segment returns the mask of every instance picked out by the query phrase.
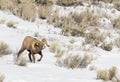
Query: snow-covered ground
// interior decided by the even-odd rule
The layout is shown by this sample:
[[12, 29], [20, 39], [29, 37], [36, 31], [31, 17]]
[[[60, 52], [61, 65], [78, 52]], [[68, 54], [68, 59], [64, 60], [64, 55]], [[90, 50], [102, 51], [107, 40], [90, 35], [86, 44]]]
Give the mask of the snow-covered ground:
[[[32, 22], [25, 21], [11, 14], [11, 13], [0, 11], [0, 20], [5, 20], [5, 22], [1, 24], [0, 25], [0, 41], [4, 41], [4, 42], [8, 43], [9, 47], [11, 48], [13, 52], [12, 54], [1, 57], [0, 58], [0, 72], [4, 73], [5, 75], [5, 81], [3, 82], [62, 82], [101, 82], [103, 81], [99, 80], [96, 79], [97, 75], [95, 71], [91, 71], [89, 70], [89, 66], [93, 65], [99, 69], [102, 68], [109, 68], [113, 66], [116, 66], [120, 71], [120, 49], [116, 49], [116, 48], [111, 51], [105, 51], [99, 48], [94, 48], [92, 52], [86, 52], [97, 56], [97, 59], [92, 62], [87, 68], [81, 69], [68, 69], [63, 67], [59, 67], [55, 65], [56, 59], [54, 56], [55, 54], [51, 52], [50, 52], [49, 48], [45, 48], [43, 51], [43, 58], [41, 62], [32, 63], [27, 60], [27, 66], [19, 66], [15, 64], [14, 59], [14, 55], [20, 48], [23, 40], [25, 36], [34, 36], [36, 32], [37, 33], [41, 35], [41, 36], [47, 38], [49, 43], [52, 43], [52, 41], [59, 41], [62, 43], [67, 43], [70, 39], [71, 41], [71, 37], [68, 37], [61, 35], [61, 29], [57, 28], [55, 28], [51, 25], [47, 24], [45, 20], [44, 21], [40, 20], [39, 19], [32, 23]], [[7, 22], [8, 22], [11, 21], [15, 22], [15, 30], [14, 28], [10, 28], [7, 26]], [[80, 42], [85, 40], [84, 39], [80, 37], [76, 37], [75, 40], [77, 40], [75, 44], [76, 45], [78, 45], [82, 43]], [[77, 52], [79, 53], [83, 52], [81, 51]]]

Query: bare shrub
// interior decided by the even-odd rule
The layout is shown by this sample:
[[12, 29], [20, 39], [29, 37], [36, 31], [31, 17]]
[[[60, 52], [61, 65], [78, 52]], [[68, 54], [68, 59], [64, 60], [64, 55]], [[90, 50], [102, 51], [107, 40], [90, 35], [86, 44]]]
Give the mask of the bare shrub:
[[89, 68], [89, 70], [94, 71], [98, 69], [93, 65], [92, 64]]
[[71, 13], [67, 16], [64, 16], [59, 19], [57, 23], [60, 28], [61, 26], [64, 35], [81, 36], [84, 36], [85, 32], [88, 28], [90, 26], [96, 26], [100, 23], [98, 23], [98, 19], [101, 17], [98, 15], [93, 14], [90, 10], [87, 10], [80, 13], [81, 14], [75, 13]]
[[57, 0], [57, 2], [55, 2], [59, 5], [64, 6], [69, 6], [78, 5], [82, 5], [82, 1], [84, 0]]
[[56, 41], [52, 43], [50, 47], [50, 51], [54, 53], [56, 52], [59, 46], [59, 42]]
[[13, 11], [13, 9], [17, 4], [16, 5], [15, 0], [0, 0], [0, 9], [4, 10], [7, 9], [11, 11], [12, 9]]
[[5, 22], [5, 20], [4, 19], [0, 19], [0, 24], [6, 23]]
[[118, 17], [118, 18], [113, 20], [113, 27], [119, 30], [120, 30], [120, 17]]
[[103, 42], [103, 45], [102, 43], [101, 48], [107, 51], [111, 51], [113, 46], [113, 44], [111, 43], [108, 44]]
[[17, 53], [14, 54], [14, 59], [13, 59], [15, 63], [16, 64], [20, 66], [26, 66], [27, 65], [26, 61], [27, 63], [27, 58], [25, 54], [20, 56], [19, 61], [17, 58]]
[[60, 20], [59, 15], [59, 10], [55, 10], [57, 11], [51, 13], [48, 17], [48, 18], [47, 22], [54, 25], [55, 26], [60, 26], [59, 23]]
[[105, 33], [100, 33], [98, 29], [95, 29], [91, 31], [90, 32], [85, 34], [84, 37], [86, 38], [85, 41], [87, 44], [91, 44], [95, 46], [97, 46], [105, 40], [105, 37], [106, 39]]
[[22, 56], [21, 55], [20, 60], [18, 64], [20, 66], [26, 66], [26, 62], [27, 60], [26, 56]]
[[114, 1], [113, 3], [115, 8], [119, 11], [120, 11], [120, 1], [118, 0], [119, 1]]
[[97, 79], [101, 79], [107, 81], [105, 80], [109, 80], [109, 71], [105, 70], [98, 70], [97, 73]]
[[60, 60], [60, 58], [58, 63], [58, 61], [56, 62], [59, 67], [59, 63], [61, 67], [62, 66], [68, 68], [74, 69], [75, 68], [85, 68], [89, 65], [87, 64], [90, 64], [93, 59], [93, 57], [89, 55], [86, 54], [82, 56], [78, 55], [74, 55], [70, 54], [68, 56], [63, 59]]
[[[118, 78], [116, 78], [117, 71], [118, 70], [117, 67], [114, 66], [109, 69], [102, 69], [102, 70], [99, 70], [97, 71], [97, 79], [102, 79], [102, 80], [105, 80], [105, 81], [112, 80], [114, 78], [118, 80]], [[118, 82], [119, 82], [119, 81]]]
[[38, 11], [39, 17], [43, 19], [47, 19], [51, 13], [51, 11], [52, 7], [47, 5], [39, 5], [38, 7]]
[[39, 3], [37, 4], [48, 5], [52, 5], [57, 1], [55, 0], [35, 0], [35, 2]]
[[8, 44], [2, 41], [0, 41], [0, 56], [4, 56], [5, 55], [13, 53], [12, 52], [9, 48]]
[[75, 44], [75, 39], [73, 37], [72, 40], [71, 38], [69, 42], [73, 44], [74, 42]]
[[16, 28], [15, 25], [16, 23], [12, 21], [8, 21], [7, 24], [8, 27], [12, 28]]
[[108, 3], [112, 3], [114, 1], [112, 0], [102, 0], [103, 2]]
[[62, 57], [65, 51], [60, 49], [57, 49], [55, 53], [55, 57], [60, 58]]
[[34, 2], [31, 2], [27, 1], [29, 2], [24, 2], [18, 5], [19, 10], [18, 11], [18, 15], [21, 15], [19, 16], [26, 20], [33, 21], [35, 20], [36, 16], [36, 6]]
[[114, 43], [119, 49], [120, 47], [120, 38], [116, 38]]
[[5, 78], [5, 75], [2, 73], [0, 73], [0, 82], [3, 82]]

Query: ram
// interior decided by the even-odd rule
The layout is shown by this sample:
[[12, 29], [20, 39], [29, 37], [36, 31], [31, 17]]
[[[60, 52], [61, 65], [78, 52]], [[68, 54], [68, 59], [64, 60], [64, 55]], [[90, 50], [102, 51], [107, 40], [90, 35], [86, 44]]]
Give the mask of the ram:
[[[37, 39], [30, 36], [26, 36], [24, 40], [23, 41], [22, 45], [17, 55], [17, 61], [19, 57], [24, 50], [27, 50], [29, 52], [28, 57], [29, 55], [29, 59], [30, 61], [35, 63], [35, 56], [33, 55], [38, 54], [41, 56], [39, 60], [38, 58], [38, 61], [42, 61], [41, 60], [43, 56], [42, 51], [44, 47], [44, 45], [47, 45], [49, 48], [49, 46], [46, 39], [43, 39], [40, 41]], [[32, 54], [32, 58], [31, 57]], [[33, 58], [33, 60], [31, 59]]]

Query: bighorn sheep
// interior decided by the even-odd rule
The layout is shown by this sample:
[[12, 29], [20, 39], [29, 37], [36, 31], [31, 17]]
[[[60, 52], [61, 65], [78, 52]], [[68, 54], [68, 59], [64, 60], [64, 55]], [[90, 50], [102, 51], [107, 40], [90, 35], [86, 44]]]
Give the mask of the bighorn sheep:
[[46, 39], [43, 39], [40, 41], [37, 39], [30, 36], [26, 36], [24, 40], [23, 41], [21, 48], [18, 53], [17, 57], [17, 61], [19, 57], [22, 52], [26, 49], [29, 53], [28, 55], [31, 62], [32, 62], [31, 56], [32, 54], [33, 61], [35, 64], [35, 56], [33, 55], [37, 54], [41, 55], [40, 59], [38, 59], [38, 61], [42, 61], [41, 60], [43, 56], [42, 54], [42, 50], [45, 44], [49, 47], [49, 45], [47, 43]]

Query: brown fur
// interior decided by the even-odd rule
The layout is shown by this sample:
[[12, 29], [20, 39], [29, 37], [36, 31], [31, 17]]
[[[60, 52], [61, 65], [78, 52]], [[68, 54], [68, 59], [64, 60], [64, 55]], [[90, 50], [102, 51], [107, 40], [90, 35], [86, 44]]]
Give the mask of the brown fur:
[[33, 55], [37, 54], [41, 55], [40, 59], [37, 60], [40, 61], [41, 61], [42, 57], [43, 57], [42, 52], [42, 50], [45, 44], [49, 47], [49, 45], [47, 43], [46, 39], [43, 39], [40, 41], [37, 39], [30, 36], [26, 36], [22, 44], [21, 48], [18, 53], [17, 58], [18, 59], [21, 53], [26, 49], [29, 53], [28, 55], [31, 62], [32, 62], [31, 56], [32, 54], [34, 64], [35, 62], [35, 56]]

